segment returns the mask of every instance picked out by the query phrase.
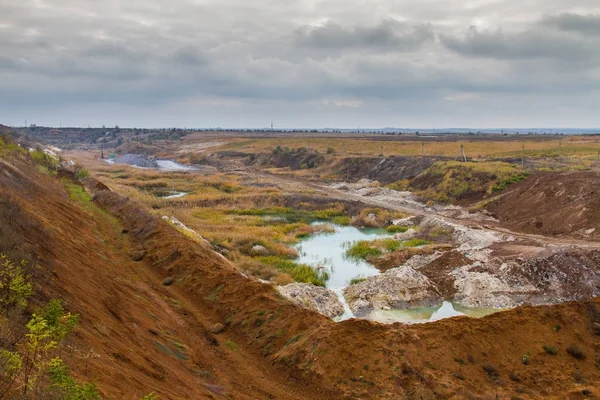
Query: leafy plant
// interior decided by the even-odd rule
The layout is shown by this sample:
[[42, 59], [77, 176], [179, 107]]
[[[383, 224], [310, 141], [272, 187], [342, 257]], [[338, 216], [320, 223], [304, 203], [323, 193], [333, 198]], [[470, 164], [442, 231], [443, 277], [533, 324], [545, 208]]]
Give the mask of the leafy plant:
[[86, 382], [82, 383], [77, 382], [71, 375], [64, 363], [60, 358], [53, 358], [48, 363], [47, 367], [52, 389], [57, 389], [61, 394], [63, 399], [68, 400], [100, 400], [101, 398], [100, 394], [95, 384]]
[[32, 294], [32, 286], [30, 282], [30, 276], [23, 272], [27, 262], [23, 261], [17, 266], [5, 255], [0, 252], [0, 306], [5, 316], [11, 308], [18, 307], [22, 309], [26, 307], [28, 299]]

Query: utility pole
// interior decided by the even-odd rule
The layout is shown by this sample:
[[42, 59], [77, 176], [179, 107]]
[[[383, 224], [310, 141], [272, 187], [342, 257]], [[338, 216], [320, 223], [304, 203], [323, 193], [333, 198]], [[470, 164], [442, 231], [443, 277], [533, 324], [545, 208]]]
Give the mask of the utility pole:
[[522, 148], [522, 169], [526, 169], [524, 167], [525, 149], [525, 146], [523, 143]]
[[421, 143], [421, 156], [423, 159], [424, 155], [424, 143]]
[[460, 150], [459, 151], [455, 159], [456, 162], [460, 157], [465, 162], [467, 162], [467, 159], [464, 150], [464, 144], [461, 144]]
[[104, 137], [102, 138], [101, 147], [101, 159], [104, 159]]

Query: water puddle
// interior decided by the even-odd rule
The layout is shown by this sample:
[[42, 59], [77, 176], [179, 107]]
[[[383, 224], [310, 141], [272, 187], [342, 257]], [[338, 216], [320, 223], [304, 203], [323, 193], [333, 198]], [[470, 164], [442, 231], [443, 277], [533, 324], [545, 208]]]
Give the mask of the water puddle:
[[[326, 287], [337, 293], [345, 308], [345, 314], [336, 320], [344, 320], [354, 317], [343, 296], [342, 290], [351, 284], [352, 279], [366, 278], [380, 274], [379, 270], [365, 261], [352, 259], [345, 256], [346, 248], [353, 242], [361, 240], [371, 240], [393, 236], [383, 229], [363, 229], [347, 226], [340, 226], [329, 224], [335, 228], [335, 232], [318, 234], [303, 240], [296, 248], [301, 256], [296, 261], [318, 268], [324, 269], [331, 275]], [[446, 318], [464, 315], [477, 318], [499, 311], [495, 309], [476, 309], [464, 307], [445, 301], [441, 306], [428, 308], [420, 308], [397, 310], [380, 310], [371, 312], [370, 319], [378, 322], [387, 323], [401, 322], [406, 323], [422, 323], [435, 321]]]
[[497, 309], [473, 308], [465, 307], [446, 301], [440, 307], [428, 307], [408, 309], [386, 310], [379, 310], [371, 312], [370, 319], [376, 321], [383, 323], [391, 323], [400, 322], [410, 324], [432, 322], [447, 318], [458, 316], [466, 316], [476, 318], [480, 318], [493, 313], [501, 311]]
[[185, 196], [189, 194], [186, 192], [173, 191], [169, 191], [167, 192], [160, 192], [155, 195], [157, 197], [165, 199], [171, 199], [180, 198]]

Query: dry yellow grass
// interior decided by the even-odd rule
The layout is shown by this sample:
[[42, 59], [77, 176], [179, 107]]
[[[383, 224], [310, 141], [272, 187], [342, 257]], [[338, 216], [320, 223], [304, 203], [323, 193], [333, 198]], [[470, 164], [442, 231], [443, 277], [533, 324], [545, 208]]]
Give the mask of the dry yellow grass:
[[290, 148], [308, 147], [326, 154], [328, 148], [333, 148], [336, 156], [376, 156], [380, 155], [389, 156], [421, 156], [421, 144], [424, 143], [424, 155], [429, 156], [455, 157], [463, 144], [468, 158], [501, 157], [521, 157], [524, 144], [526, 157], [552, 157], [565, 156], [583, 159], [597, 159], [600, 151], [600, 137], [592, 136], [566, 136], [561, 139], [552, 140], [530, 139], [525, 134], [521, 140], [480, 140], [448, 141], [429, 139], [425, 141], [386, 141], [366, 139], [338, 138], [275, 138], [244, 140], [236, 138], [218, 149], [254, 153], [260, 153], [278, 146], [286, 146]]

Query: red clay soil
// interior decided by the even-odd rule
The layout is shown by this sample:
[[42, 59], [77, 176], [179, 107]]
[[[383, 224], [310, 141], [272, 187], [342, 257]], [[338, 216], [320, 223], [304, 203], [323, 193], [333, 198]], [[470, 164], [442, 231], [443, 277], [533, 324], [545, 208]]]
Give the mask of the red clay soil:
[[[58, 296], [67, 300], [67, 309], [79, 313], [81, 321], [64, 356], [77, 377], [95, 381], [108, 399], [134, 399], [154, 390], [164, 399], [230, 398], [235, 399], [439, 399], [581, 398], [598, 394], [600, 337], [595, 334], [594, 325], [600, 322], [600, 301], [596, 300], [545, 307], [523, 307], [480, 319], [456, 318], [424, 325], [384, 325], [368, 321], [350, 320], [338, 324], [316, 313], [297, 308], [278, 295], [272, 287], [246, 278], [238, 269], [209, 248], [192, 241], [130, 201], [90, 180], [85, 183], [96, 190], [94, 204], [80, 204], [69, 199], [61, 183], [38, 173], [36, 169], [21, 162], [0, 162], [0, 192], [11, 192], [30, 217], [45, 225], [49, 237], [36, 244], [43, 262], [52, 262], [52, 278], [44, 288], [44, 297]], [[133, 250], [144, 250], [145, 258], [135, 263], [130, 255]], [[565, 350], [573, 344], [581, 349], [578, 359]], [[544, 345], [555, 346], [559, 353], [551, 356], [544, 351]], [[210, 328], [218, 322], [226, 326], [221, 334]], [[171, 287], [161, 284], [167, 276], [175, 279]]]
[[538, 173], [523, 182], [510, 186], [507, 193], [494, 202], [488, 205], [487, 209], [508, 228], [519, 232], [559, 236], [564, 235], [580, 236], [585, 230], [595, 229], [593, 236], [600, 234], [600, 174], [592, 171], [579, 171], [577, 172], [553, 173], [548, 172]]

